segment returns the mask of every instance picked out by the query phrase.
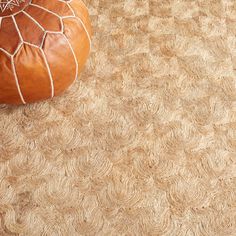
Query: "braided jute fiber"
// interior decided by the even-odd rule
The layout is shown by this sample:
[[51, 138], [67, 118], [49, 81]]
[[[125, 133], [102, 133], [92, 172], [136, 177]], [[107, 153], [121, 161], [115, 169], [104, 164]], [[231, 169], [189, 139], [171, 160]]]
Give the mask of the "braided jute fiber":
[[0, 111], [0, 235], [41, 236], [81, 236], [236, 236], [236, 230], [236, 42], [236, 4], [234, 0], [117, 0], [88, 0], [84, 1], [90, 12], [94, 33], [90, 58], [79, 80], [62, 96], [46, 102], [18, 107], [1, 106]]

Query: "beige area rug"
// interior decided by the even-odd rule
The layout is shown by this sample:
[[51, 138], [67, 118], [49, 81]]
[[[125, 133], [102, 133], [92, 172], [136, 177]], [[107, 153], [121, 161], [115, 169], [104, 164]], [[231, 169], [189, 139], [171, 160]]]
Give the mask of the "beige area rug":
[[232, 0], [117, 0], [87, 0], [94, 27], [93, 47], [89, 61], [81, 77], [65, 95], [50, 101], [28, 106], [14, 107], [1, 106], [0, 111], [0, 235], [41, 236], [113, 235], [132, 236], [236, 236], [236, 21], [236, 2]]

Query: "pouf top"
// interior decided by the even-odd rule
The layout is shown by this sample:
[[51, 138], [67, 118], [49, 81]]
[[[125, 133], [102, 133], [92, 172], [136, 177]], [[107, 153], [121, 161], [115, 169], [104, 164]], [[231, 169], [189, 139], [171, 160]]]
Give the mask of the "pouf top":
[[17, 13], [23, 9], [29, 4], [30, 0], [0, 0], [0, 17], [9, 16], [14, 14]]

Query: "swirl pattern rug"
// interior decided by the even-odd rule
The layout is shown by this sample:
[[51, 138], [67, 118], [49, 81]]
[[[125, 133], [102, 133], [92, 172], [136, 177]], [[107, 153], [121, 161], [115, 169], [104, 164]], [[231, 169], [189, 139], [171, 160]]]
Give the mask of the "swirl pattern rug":
[[81, 76], [64, 96], [41, 103], [18, 107], [0, 106], [0, 235], [36, 236], [40, 235], [59, 236], [95, 235], [182, 236], [236, 236], [236, 54], [236, 2], [232, 0], [122, 0], [116, 1], [86, 0], [92, 18], [94, 33], [92, 49], [89, 61]]

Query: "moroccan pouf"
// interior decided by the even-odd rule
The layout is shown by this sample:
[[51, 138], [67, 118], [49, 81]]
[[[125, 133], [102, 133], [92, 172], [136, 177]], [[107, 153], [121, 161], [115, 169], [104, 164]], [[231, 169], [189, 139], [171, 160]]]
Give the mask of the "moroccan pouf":
[[0, 103], [9, 104], [25, 104], [53, 97], [60, 94], [68, 88], [77, 77], [84, 65], [89, 54], [91, 43], [91, 27], [87, 9], [81, 0], [0, 0]]

